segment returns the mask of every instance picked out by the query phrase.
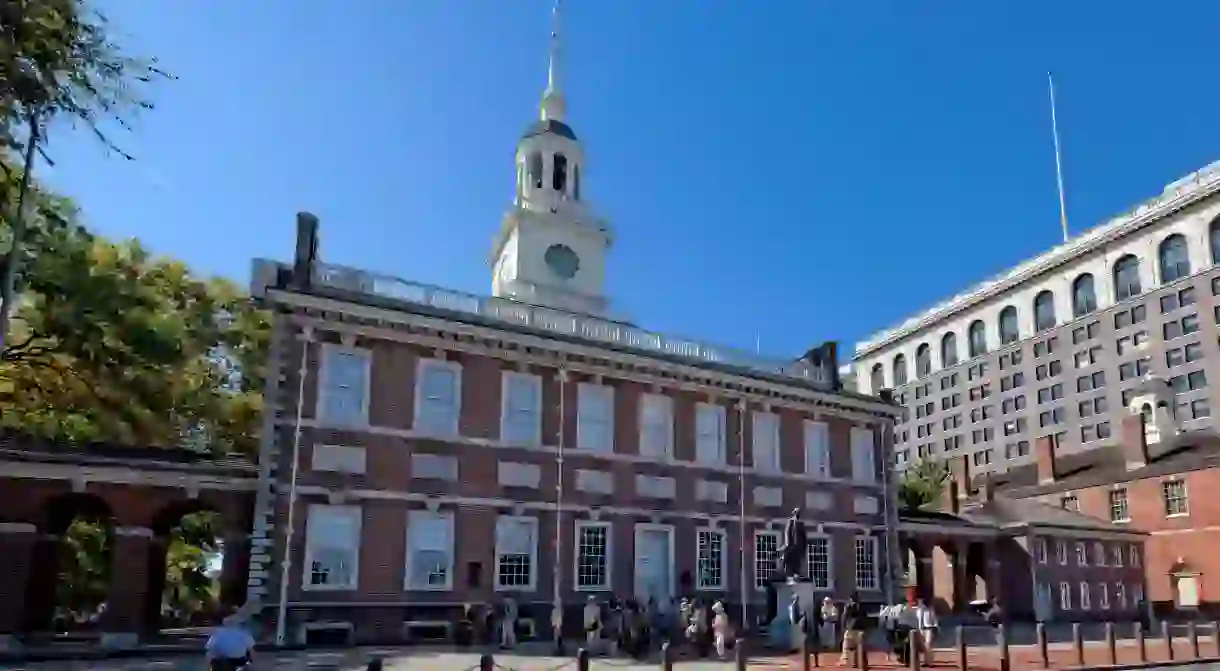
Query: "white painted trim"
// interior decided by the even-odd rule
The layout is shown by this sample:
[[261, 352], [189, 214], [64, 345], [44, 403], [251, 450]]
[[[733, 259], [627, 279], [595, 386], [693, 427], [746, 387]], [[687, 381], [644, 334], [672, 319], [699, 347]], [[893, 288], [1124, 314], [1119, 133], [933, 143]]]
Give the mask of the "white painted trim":
[[[611, 522], [584, 520], [576, 519], [573, 525], [573, 541], [572, 592], [604, 592], [613, 591], [614, 587], [613, 578], [614, 554], [614, 528]], [[605, 574], [606, 584], [601, 586], [581, 586], [577, 583], [579, 579], [580, 533], [581, 528], [604, 528], [606, 532], [605, 560], [606, 566]]]
[[[687, 385], [668, 377], [633, 373], [633, 378], [647, 382], [655, 381], [669, 388], [677, 387], [706, 393], [744, 395], [757, 402], [768, 401], [784, 405], [774, 394], [789, 395], [812, 402], [847, 407], [842, 416], [850, 418], [852, 410], [867, 414], [858, 416], [860, 421], [881, 422], [883, 417], [896, 418], [903, 408], [876, 401], [817, 390], [799, 384], [789, 385], [776, 383], [757, 377], [739, 375], [601, 348], [584, 346], [498, 329], [448, 321], [414, 314], [272, 289], [267, 292], [269, 298], [286, 306], [328, 312], [346, 313], [356, 317], [394, 324], [417, 326], [484, 339], [502, 340], [530, 348], [537, 348], [571, 355], [612, 360], [636, 368], [710, 381], [699, 385]], [[321, 331], [348, 332], [380, 339], [421, 344], [494, 356], [510, 360], [523, 360], [552, 367], [557, 366], [554, 358], [528, 357], [507, 350], [471, 347], [463, 343], [396, 331], [388, 328], [356, 325], [297, 315], [291, 318], [298, 324], [312, 326]], [[570, 371], [593, 374], [596, 369], [618, 377], [623, 374], [621, 370], [582, 365], [572, 362], [564, 362]], [[758, 390], [742, 392], [741, 388]]]
[[675, 566], [675, 526], [668, 524], [648, 523], [638, 522], [634, 525], [633, 534], [633, 581], [632, 592], [638, 597], [643, 596], [640, 591], [638, 566], [640, 539], [643, 533], [650, 531], [664, 531], [667, 537], [667, 555], [666, 559], [667, 581], [670, 593], [666, 596], [673, 598], [677, 593]]
[[[456, 566], [456, 534], [457, 530], [453, 511], [423, 510], [408, 510], [405, 533], [405, 549], [403, 587], [404, 592], [448, 592], [453, 590]], [[411, 582], [412, 576], [412, 555], [411, 533], [413, 526], [412, 517], [426, 514], [431, 517], [446, 519], [448, 526], [448, 534], [449, 546], [447, 550], [448, 564], [446, 574], [446, 584], [438, 586], [416, 585]]]
[[[477, 507], [507, 509], [518, 508], [522, 511], [541, 511], [554, 512], [557, 508], [555, 501], [521, 501], [503, 498], [452, 496], [436, 496], [415, 492], [357, 488], [341, 490], [351, 500], [406, 501], [436, 504], [451, 504], [458, 507]], [[613, 506], [582, 506], [564, 502], [562, 512], [626, 516], [651, 517], [659, 514], [656, 509]], [[741, 518], [737, 515], [691, 511], [665, 510], [662, 514], [667, 517], [700, 520], [720, 519], [737, 521]], [[861, 531], [885, 529], [882, 525], [868, 525], [845, 521], [817, 520], [823, 526]], [[338, 490], [316, 485], [303, 485], [298, 488], [301, 495], [325, 497]], [[746, 516], [746, 523], [772, 524], [776, 521], [771, 517]]]
[[155, 462], [160, 466], [169, 464], [170, 468], [158, 468], [154, 470], [144, 470], [120, 466], [96, 466], [61, 463], [17, 461], [0, 461], [0, 471], [6, 477], [45, 480], [59, 480], [121, 484], [144, 485], [157, 487], [238, 491], [257, 491], [258, 480], [254, 472], [248, 477], [235, 477], [196, 473], [191, 468], [175, 469], [167, 462]]
[[[728, 590], [729, 557], [729, 547], [728, 528], [706, 525], [696, 527], [696, 536], [695, 549], [696, 553], [695, 570], [695, 591], [710, 591], [723, 592]], [[706, 586], [701, 583], [701, 579], [699, 563], [699, 537], [700, 533], [711, 533], [719, 536], [721, 540], [720, 545], [720, 581], [719, 585]]]
[[[516, 371], [504, 370], [501, 377], [501, 406], [499, 442], [503, 444], [518, 447], [537, 447], [542, 445], [542, 417], [544, 408], [542, 379], [539, 375]], [[510, 404], [510, 389], [512, 380], [519, 380], [530, 384], [533, 388], [536, 395], [537, 404], [532, 410], [534, 414], [534, 421], [532, 427], [532, 434], [527, 442], [511, 441], [505, 438], [509, 424]]]
[[0, 533], [33, 533], [37, 532], [37, 528], [34, 524], [14, 522], [0, 522]]
[[[457, 362], [431, 358], [419, 358], [416, 370], [416, 376], [414, 388], [414, 410], [412, 426], [415, 432], [424, 437], [437, 438], [445, 438], [460, 436], [463, 400], [462, 396], [463, 368], [461, 364]], [[429, 370], [440, 369], [447, 370], [454, 374], [454, 411], [451, 424], [434, 431], [420, 429], [424, 402], [423, 389], [425, 376]]]
[[[495, 592], [533, 592], [537, 590], [538, 580], [540, 569], [538, 555], [541, 527], [538, 517], [518, 515], [499, 515], [496, 521], [494, 544], [493, 581]], [[530, 555], [530, 572], [528, 585], [523, 586], [506, 586], [501, 584], [500, 577], [501, 551], [499, 545], [499, 523], [504, 520], [515, 522], [522, 522], [532, 526], [532, 541]]]
[[[343, 591], [356, 591], [359, 586], [360, 549], [363, 544], [363, 509], [356, 505], [338, 505], [311, 503], [306, 506], [305, 548], [303, 553], [301, 570], [298, 572], [300, 589], [304, 591], [334, 592]], [[313, 585], [308, 579], [309, 568], [313, 562], [313, 554], [315, 550], [312, 540], [314, 536], [310, 531], [315, 511], [325, 510], [330, 514], [352, 516], [355, 520], [357, 539], [356, 545], [352, 550], [352, 567], [350, 583], [341, 585]]]
[[[852, 545], [853, 555], [852, 565], [855, 591], [882, 591], [883, 576], [881, 572], [882, 562], [878, 541], [879, 537], [865, 534], [854, 536]], [[862, 539], [871, 543], [873, 581], [874, 586], [870, 588], [863, 587], [860, 580], [861, 576], [858, 571], [859, 564], [856, 553], [857, 544]]]
[[931, 523], [913, 522], [900, 522], [898, 529], [900, 532], [920, 534], [941, 534], [949, 536], [960, 536], [986, 538], [994, 537], [999, 533], [998, 529], [991, 527], [981, 527], [967, 526], [963, 527]]
[[[318, 422], [323, 422], [344, 428], [359, 427], [367, 425], [369, 420], [372, 368], [372, 351], [366, 348], [360, 348], [330, 343], [321, 343], [317, 391], [314, 412], [314, 417]], [[332, 365], [330, 357], [332, 353], [341, 354], [346, 353], [360, 358], [363, 364], [363, 385], [361, 416], [357, 422], [349, 425], [335, 424], [325, 417], [323, 410], [326, 406], [326, 398], [328, 393], [330, 370]], [[310, 342], [306, 341], [301, 346], [308, 347]]]

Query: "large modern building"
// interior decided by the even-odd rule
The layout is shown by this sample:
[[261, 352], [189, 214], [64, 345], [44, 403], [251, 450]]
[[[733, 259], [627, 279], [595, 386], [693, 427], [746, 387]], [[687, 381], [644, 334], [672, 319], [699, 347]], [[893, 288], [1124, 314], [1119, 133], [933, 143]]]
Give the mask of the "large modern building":
[[810, 528], [809, 573], [817, 592], [842, 598], [851, 591], [878, 602], [894, 581], [896, 514], [890, 476], [894, 404], [875, 397], [841, 390], [833, 342], [783, 361], [648, 331], [619, 318], [604, 291], [612, 232], [590, 203], [584, 150], [565, 114], [555, 34], [550, 79], [537, 121], [518, 139], [512, 169], [516, 190], [492, 248], [492, 296], [477, 296], [319, 261], [316, 218], [301, 215], [294, 263], [255, 261], [252, 292], [276, 312], [267, 388], [268, 421], [260, 458], [264, 471], [255, 511], [249, 590], [289, 635], [325, 628], [353, 631], [357, 640], [397, 640], [452, 624], [464, 604], [487, 604], [512, 596], [526, 620], [545, 633], [555, 605], [563, 605], [570, 630], [588, 596], [669, 600], [676, 595], [696, 595], [728, 601], [734, 619], [761, 605], [773, 571], [783, 518], [800, 508]]

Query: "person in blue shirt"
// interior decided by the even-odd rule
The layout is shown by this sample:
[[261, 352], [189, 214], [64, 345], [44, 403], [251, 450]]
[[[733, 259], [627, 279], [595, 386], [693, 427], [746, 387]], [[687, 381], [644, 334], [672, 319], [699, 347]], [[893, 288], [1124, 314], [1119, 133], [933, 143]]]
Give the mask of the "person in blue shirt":
[[235, 614], [230, 614], [223, 620], [221, 625], [214, 629], [205, 646], [206, 661], [212, 671], [232, 671], [242, 668], [252, 662], [255, 643], [253, 637], [242, 625], [242, 620]]

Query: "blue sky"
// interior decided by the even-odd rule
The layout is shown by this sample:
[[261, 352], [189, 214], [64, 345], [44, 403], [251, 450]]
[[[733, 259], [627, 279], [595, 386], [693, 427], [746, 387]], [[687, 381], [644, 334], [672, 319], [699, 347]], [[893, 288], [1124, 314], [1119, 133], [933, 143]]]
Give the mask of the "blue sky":
[[[752, 349], [757, 335], [766, 354], [796, 354], [825, 339], [838, 339], [849, 352], [856, 340], [1058, 241], [1060, 237], [1045, 72], [1055, 71], [1071, 223], [1080, 231], [1160, 191], [1162, 186], [1220, 156], [1220, 89], [1210, 83], [1220, 5], [1212, 0], [1154, 3], [1139, 1], [912, 2], [908, 0], [566, 0], [568, 114], [590, 157], [582, 187], [619, 233], [608, 271], [614, 307], [649, 328]], [[478, 293], [490, 291], [486, 254], [513, 191], [512, 154], [545, 85], [550, 0], [174, 0], [102, 0], [132, 49], [157, 56], [180, 80], [157, 87], [157, 110], [143, 115], [123, 145], [140, 158], [132, 164], [106, 154], [90, 139], [62, 128], [53, 138], [51, 184], [79, 200], [89, 224], [110, 237], [137, 237], [157, 252], [179, 256], [198, 270], [246, 281], [252, 256], [290, 257], [297, 210], [320, 215], [324, 259]]]

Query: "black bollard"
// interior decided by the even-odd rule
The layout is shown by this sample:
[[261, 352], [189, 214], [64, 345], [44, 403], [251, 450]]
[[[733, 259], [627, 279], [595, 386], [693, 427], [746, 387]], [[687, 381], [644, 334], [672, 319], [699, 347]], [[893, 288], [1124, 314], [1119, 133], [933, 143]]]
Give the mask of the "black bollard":
[[1175, 652], [1173, 646], [1173, 639], [1170, 624], [1166, 619], [1161, 621], [1162, 638], [1164, 639], [1167, 650], [1167, 661], [1174, 661], [1175, 657]]
[[1043, 668], [1049, 668], [1049, 651], [1048, 638], [1045, 623], [1039, 621], [1036, 626], [1036, 636], [1039, 655], [1039, 660]]
[[1141, 664], [1147, 662], [1147, 652], [1143, 622], [1137, 621], [1134, 624], [1134, 632], [1136, 641], [1138, 660]]
[[490, 654], [483, 654], [480, 659], [480, 663], [479, 665], [480, 671], [494, 671], [495, 665], [493, 656]]
[[743, 638], [736, 638], [734, 644], [734, 649], [735, 665], [736, 671], [747, 671], [748, 661], [748, 657], [746, 649], [746, 640]]
[[1112, 666], [1117, 664], [1117, 659], [1116, 640], [1114, 626], [1113, 622], [1108, 621], [1104, 623], [1104, 631], [1105, 641], [1109, 662]]
[[908, 656], [909, 668], [913, 671], [918, 671], [921, 667], [921, 660], [920, 656], [922, 640], [920, 630], [911, 630], [908, 639]]
[[1011, 671], [1011, 662], [1008, 638], [1005, 624], [1002, 622], [997, 625], [996, 630], [997, 645], [999, 650], [1000, 666], [1000, 671]]
[[968, 658], [967, 645], [964, 626], [960, 624], [956, 626], [956, 648], [958, 667], [959, 671], [966, 671], [968, 668]]
[[577, 650], [577, 667], [578, 671], [588, 671], [589, 667], [589, 651], [583, 647]]
[[661, 644], [661, 658], [663, 671], [672, 671], [673, 667], [673, 658], [669, 640]]
[[799, 653], [801, 657], [801, 667], [802, 671], [810, 671], [811, 666], [810, 659], [810, 642], [808, 633], [805, 629], [805, 622], [803, 619], [801, 628], [802, 634], [800, 642]]
[[1200, 646], [1197, 626], [1193, 620], [1188, 623], [1188, 637], [1192, 659], [1200, 659]]
[[1077, 666], [1083, 666], [1085, 662], [1085, 656], [1082, 629], [1079, 621], [1072, 623], [1072, 633], [1073, 647], [1075, 651]]
[[365, 671], [383, 671], [383, 661], [379, 658], [374, 658], [369, 661]]

